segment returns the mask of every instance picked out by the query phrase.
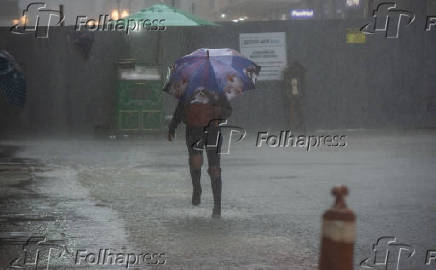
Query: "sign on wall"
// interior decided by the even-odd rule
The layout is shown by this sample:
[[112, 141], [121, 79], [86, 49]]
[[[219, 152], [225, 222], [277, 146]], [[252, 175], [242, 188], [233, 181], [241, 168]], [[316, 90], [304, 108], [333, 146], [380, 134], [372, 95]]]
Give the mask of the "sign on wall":
[[240, 52], [246, 57], [253, 61], [261, 67], [261, 71], [257, 80], [282, 80], [282, 71], [287, 65], [286, 42], [286, 37], [285, 32], [268, 32], [266, 33], [240, 33]]
[[360, 29], [347, 28], [346, 31], [346, 43], [351, 44], [361, 44], [366, 43], [366, 35], [361, 32]]

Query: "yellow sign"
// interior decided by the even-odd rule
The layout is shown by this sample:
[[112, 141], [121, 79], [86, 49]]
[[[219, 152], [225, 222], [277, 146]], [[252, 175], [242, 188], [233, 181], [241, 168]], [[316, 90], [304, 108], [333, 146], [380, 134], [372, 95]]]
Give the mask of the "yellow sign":
[[362, 33], [359, 29], [347, 29], [346, 38], [346, 43], [353, 44], [361, 44], [366, 43], [366, 35]]

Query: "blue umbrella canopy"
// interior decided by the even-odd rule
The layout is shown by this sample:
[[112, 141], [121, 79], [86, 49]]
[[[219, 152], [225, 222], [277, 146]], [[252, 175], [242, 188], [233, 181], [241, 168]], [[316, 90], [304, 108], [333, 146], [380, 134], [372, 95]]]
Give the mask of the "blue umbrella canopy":
[[194, 97], [197, 92], [206, 90], [218, 94], [224, 94], [229, 100], [241, 94], [245, 91], [255, 88], [256, 79], [260, 71], [260, 67], [250, 60], [241, 55], [240, 53], [232, 49], [208, 49], [202, 48], [177, 60], [171, 67], [170, 65], [166, 83], [163, 90], [179, 99], [186, 101]]
[[8, 103], [22, 107], [24, 106], [26, 98], [26, 85], [24, 75], [14, 57], [4, 50], [0, 50], [0, 94], [5, 98]]

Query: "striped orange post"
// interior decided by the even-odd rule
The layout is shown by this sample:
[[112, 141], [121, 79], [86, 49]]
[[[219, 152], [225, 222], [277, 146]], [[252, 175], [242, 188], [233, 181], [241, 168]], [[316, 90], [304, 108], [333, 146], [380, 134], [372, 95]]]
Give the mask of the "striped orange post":
[[321, 253], [320, 257], [319, 268], [321, 270], [353, 270], [353, 254], [356, 230], [355, 223], [356, 218], [354, 213], [349, 209], [347, 208], [344, 197], [348, 194], [348, 188], [345, 186], [341, 186], [332, 188], [332, 193], [336, 198], [334, 205], [324, 213], [323, 217], [322, 228]]

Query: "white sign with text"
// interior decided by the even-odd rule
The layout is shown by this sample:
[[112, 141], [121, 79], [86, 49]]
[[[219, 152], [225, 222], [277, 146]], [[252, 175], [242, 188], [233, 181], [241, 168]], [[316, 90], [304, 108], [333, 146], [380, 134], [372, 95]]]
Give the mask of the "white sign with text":
[[262, 67], [258, 79], [259, 80], [282, 80], [282, 71], [287, 65], [286, 42], [286, 36], [285, 32], [267, 32], [265, 33], [240, 33], [240, 53]]

